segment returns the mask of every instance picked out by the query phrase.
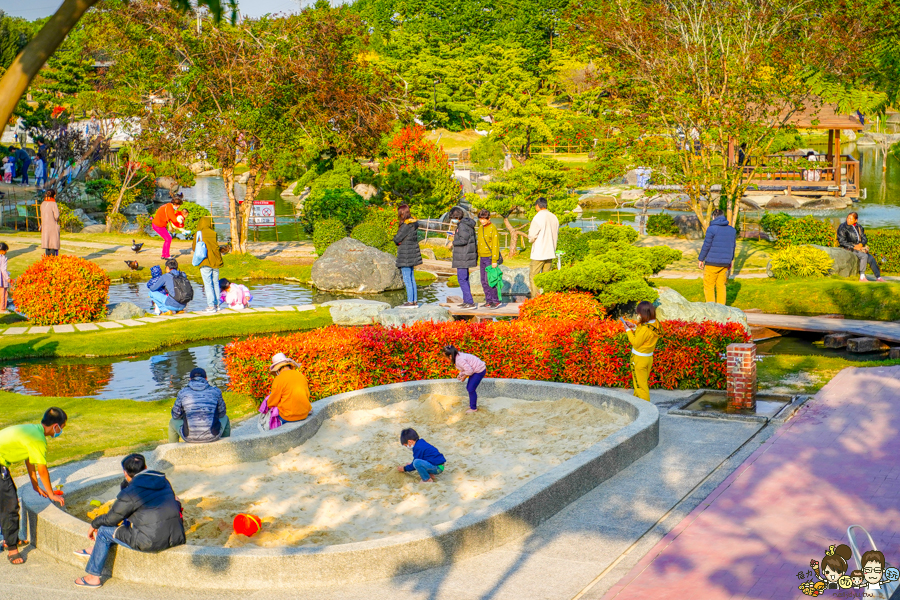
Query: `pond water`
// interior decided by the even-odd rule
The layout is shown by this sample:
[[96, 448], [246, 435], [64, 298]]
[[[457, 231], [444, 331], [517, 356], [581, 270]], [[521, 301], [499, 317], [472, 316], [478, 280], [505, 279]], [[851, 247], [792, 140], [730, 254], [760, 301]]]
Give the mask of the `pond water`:
[[[395, 307], [406, 302], [405, 290], [398, 290], [364, 296], [323, 292], [302, 284], [287, 282], [274, 282], [270, 280], [246, 280], [240, 282], [249, 288], [253, 296], [252, 307], [271, 307], [275, 306], [317, 304], [333, 300], [362, 298], [386, 302]], [[109, 303], [130, 302], [150, 311], [150, 302], [145, 282], [112, 284], [109, 290]], [[437, 281], [431, 284], [418, 286], [420, 302], [431, 303], [445, 301], [446, 297], [459, 292], [447, 287], [446, 282]], [[194, 299], [188, 309], [197, 310], [205, 308], [205, 296], [202, 285], [196, 281], [191, 281], [194, 291]]]
[[224, 345], [232, 340], [228, 339], [200, 346], [173, 346], [166, 351], [135, 355], [127, 357], [36, 359], [0, 363], [0, 389], [30, 395], [73, 397], [90, 397], [103, 400], [124, 398], [140, 401], [155, 401], [173, 397], [187, 384], [189, 372], [197, 366], [205, 369], [211, 384], [225, 388], [228, 382], [224, 366]]
[[762, 355], [782, 355], [815, 356], [834, 358], [840, 358], [845, 360], [858, 362], [863, 361], [875, 361], [887, 359], [889, 354], [888, 350], [866, 353], [851, 353], [844, 349], [832, 349], [824, 347], [821, 334], [798, 332], [792, 332], [794, 335], [777, 337], [762, 341], [757, 343], [757, 354]]

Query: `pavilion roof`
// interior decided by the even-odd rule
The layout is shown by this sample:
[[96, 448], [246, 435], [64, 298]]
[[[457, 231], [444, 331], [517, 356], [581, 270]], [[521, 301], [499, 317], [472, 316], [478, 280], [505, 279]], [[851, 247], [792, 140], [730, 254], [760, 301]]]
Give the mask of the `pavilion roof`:
[[857, 114], [843, 114], [836, 112], [836, 107], [831, 104], [826, 103], [819, 105], [807, 104], [804, 109], [795, 113], [786, 122], [801, 129], [815, 129], [824, 130], [841, 129], [860, 130], [864, 128]]

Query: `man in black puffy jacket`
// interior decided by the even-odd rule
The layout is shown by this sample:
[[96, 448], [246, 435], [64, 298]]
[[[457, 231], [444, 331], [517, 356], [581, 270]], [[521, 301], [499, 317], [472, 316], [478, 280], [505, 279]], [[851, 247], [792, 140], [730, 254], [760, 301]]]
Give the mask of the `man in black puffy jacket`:
[[147, 470], [144, 457], [139, 454], [130, 454], [122, 462], [125, 478], [125, 482], [109, 512], [94, 519], [88, 537], [95, 542], [93, 549], [75, 552], [80, 556], [90, 557], [86, 569], [87, 575], [75, 581], [76, 586], [96, 588], [102, 586], [100, 578], [111, 546], [116, 544], [142, 552], [157, 552], [186, 543], [181, 511], [182, 507], [164, 473]]
[[869, 252], [867, 237], [863, 228], [858, 222], [858, 215], [855, 211], [847, 215], [846, 221], [839, 226], [837, 232], [837, 240], [840, 247], [853, 253], [859, 260], [859, 279], [862, 283], [868, 281], [865, 276], [866, 264], [870, 266], [878, 282], [883, 282], [877, 261]]
[[455, 231], [450, 234], [453, 236], [452, 267], [457, 270], [457, 276], [463, 297], [463, 303], [458, 306], [463, 309], [472, 309], [476, 308], [469, 281], [469, 269], [478, 265], [477, 237], [475, 228], [477, 224], [459, 207], [455, 207], [448, 213], [452, 223], [456, 221], [457, 227]]
[[215, 441], [223, 437], [230, 437], [230, 423], [226, 413], [226, 406], [221, 391], [208, 383], [206, 371], [201, 368], [195, 368], [190, 372], [188, 385], [179, 392], [172, 410], [172, 417], [169, 427], [169, 443], [177, 443], [180, 438], [193, 443], [206, 443]]
[[716, 209], [712, 214], [713, 218], [707, 229], [705, 239], [699, 254], [699, 267], [703, 272], [705, 302], [717, 302], [724, 305], [726, 301], [726, 284], [728, 272], [731, 268], [735, 254], [736, 242], [736, 230], [729, 223], [723, 211]]

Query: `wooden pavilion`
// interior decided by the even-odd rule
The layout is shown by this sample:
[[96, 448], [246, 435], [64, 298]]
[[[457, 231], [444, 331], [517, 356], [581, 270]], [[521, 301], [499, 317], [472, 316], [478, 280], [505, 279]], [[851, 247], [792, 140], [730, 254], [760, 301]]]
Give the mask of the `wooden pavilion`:
[[[824, 155], [818, 154], [812, 159], [803, 154], [776, 154], [759, 157], [746, 157], [742, 166], [750, 184], [749, 193], [768, 193], [781, 191], [787, 194], [819, 196], [832, 194], [836, 196], [856, 198], [860, 196], [860, 175], [859, 162], [854, 158], [841, 152], [841, 130], [859, 131], [863, 129], [863, 123], [858, 115], [848, 115], [836, 113], [833, 106], [825, 104], [820, 107], [810, 105], [804, 110], [793, 114], [785, 122], [800, 129], [828, 130], [828, 148]], [[734, 140], [729, 145], [729, 164], [737, 165], [737, 153]]]

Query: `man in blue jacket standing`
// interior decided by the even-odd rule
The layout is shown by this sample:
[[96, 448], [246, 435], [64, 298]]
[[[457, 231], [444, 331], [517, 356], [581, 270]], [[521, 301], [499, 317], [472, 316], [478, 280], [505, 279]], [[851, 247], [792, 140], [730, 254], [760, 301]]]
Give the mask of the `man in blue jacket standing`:
[[705, 239], [699, 255], [699, 268], [703, 270], [704, 293], [706, 302], [717, 302], [722, 305], [726, 304], [726, 284], [728, 272], [731, 268], [735, 254], [736, 240], [736, 230], [729, 223], [723, 212], [717, 209], [712, 212], [713, 219], [707, 229]]
[[187, 442], [198, 443], [212, 442], [224, 437], [230, 437], [230, 423], [226, 413], [226, 406], [221, 391], [208, 383], [205, 369], [195, 368], [190, 372], [188, 385], [179, 392], [172, 410], [172, 417], [169, 427], [169, 443], [177, 443], [180, 437]]

